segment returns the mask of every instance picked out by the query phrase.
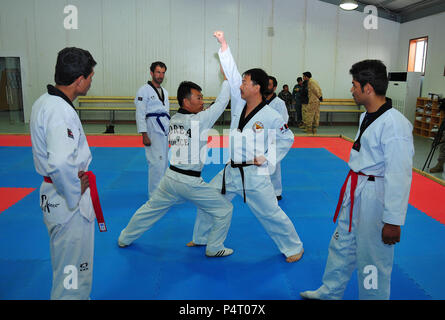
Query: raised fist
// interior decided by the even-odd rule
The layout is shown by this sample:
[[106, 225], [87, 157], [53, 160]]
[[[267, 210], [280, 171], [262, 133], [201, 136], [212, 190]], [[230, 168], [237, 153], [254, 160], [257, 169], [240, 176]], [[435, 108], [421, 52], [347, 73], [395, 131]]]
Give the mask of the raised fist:
[[218, 42], [222, 44], [225, 40], [224, 36], [224, 32], [222, 31], [215, 31], [213, 35], [217, 38]]

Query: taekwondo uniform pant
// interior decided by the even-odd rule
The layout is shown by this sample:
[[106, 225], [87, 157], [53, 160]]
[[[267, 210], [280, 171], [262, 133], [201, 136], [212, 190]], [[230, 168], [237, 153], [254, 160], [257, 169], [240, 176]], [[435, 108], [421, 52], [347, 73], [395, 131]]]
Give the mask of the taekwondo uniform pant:
[[281, 196], [282, 194], [282, 187], [281, 168], [281, 162], [278, 162], [275, 168], [275, 169], [274, 173], [270, 175], [271, 181], [272, 182], [276, 197], [277, 196]]
[[[356, 192], [352, 222], [351, 232], [348, 232], [349, 226], [350, 201], [343, 203], [338, 220], [338, 225], [330, 241], [328, 258], [323, 278], [323, 285], [315, 292], [320, 299], [342, 299], [346, 287], [353, 271], [357, 269], [358, 277], [359, 299], [370, 299], [374, 300], [389, 299], [390, 295], [390, 284], [394, 253], [394, 246], [384, 244], [382, 240], [382, 230], [384, 225], [382, 221], [383, 213], [383, 178], [376, 178], [375, 181], [367, 181], [358, 196]], [[349, 194], [350, 181], [345, 194]], [[367, 179], [367, 177], [359, 177], [359, 184], [361, 179]]]
[[128, 245], [137, 239], [146, 231], [152, 227], [159, 219], [163, 217], [172, 206], [189, 200], [208, 216], [212, 223], [212, 227], [209, 233], [209, 239], [207, 243], [207, 251], [214, 252], [224, 249], [224, 241], [227, 235], [230, 225], [233, 207], [231, 203], [224, 198], [218, 191], [211, 187], [200, 177], [191, 177], [168, 169], [158, 188], [152, 195], [151, 199], [139, 208], [134, 214], [126, 228], [120, 233], [119, 242], [123, 244]]
[[[303, 245], [291, 221], [281, 208], [279, 207], [269, 175], [257, 175], [257, 167], [252, 165], [244, 168], [246, 190], [246, 203], [282, 253], [287, 257], [300, 253], [303, 249]], [[243, 187], [239, 169], [226, 166], [226, 194], [224, 195], [230, 202], [237, 194], [243, 197]], [[192, 241], [197, 244], [206, 244], [208, 240], [208, 234], [213, 222], [199, 209], [197, 214]], [[224, 170], [222, 170], [211, 180], [210, 185], [221, 193], [222, 179]]]
[[165, 172], [168, 167], [168, 136], [154, 132], [151, 132], [149, 136], [151, 143], [150, 147], [145, 146], [145, 153], [147, 161], [148, 167], [148, 197], [149, 199], [154, 192], [158, 186]]
[[[84, 300], [89, 299], [92, 286], [94, 243], [94, 215], [88, 188], [83, 195], [78, 208], [75, 209], [74, 213], [68, 209], [64, 199], [58, 195], [52, 184], [48, 183], [43, 183], [40, 189], [40, 194], [42, 201], [41, 205], [43, 212], [43, 218], [44, 222], [47, 227], [50, 239], [50, 248], [53, 276], [51, 295], [51, 300]], [[72, 214], [70, 218], [66, 222], [64, 217], [69, 217], [66, 213]], [[88, 220], [85, 216], [91, 217]]]

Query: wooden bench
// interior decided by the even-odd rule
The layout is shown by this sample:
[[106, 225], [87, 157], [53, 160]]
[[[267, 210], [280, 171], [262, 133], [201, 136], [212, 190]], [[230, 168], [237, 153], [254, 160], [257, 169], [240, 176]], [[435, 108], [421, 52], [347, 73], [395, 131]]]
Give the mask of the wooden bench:
[[[78, 101], [79, 106], [75, 109], [79, 112], [79, 116], [81, 119], [81, 111], [110, 111], [110, 116], [109, 125], [113, 124], [115, 120], [115, 111], [130, 111], [134, 112], [136, 108], [134, 104], [134, 96], [79, 96]], [[353, 99], [323, 99], [320, 105], [323, 106], [328, 106], [351, 107], [347, 109], [343, 108], [320, 108], [320, 113], [326, 113], [326, 119], [332, 126], [332, 117], [333, 113], [355, 113], [359, 115], [365, 110], [361, 110], [356, 104]], [[170, 109], [170, 113], [174, 114], [179, 108], [176, 97], [169, 97]], [[216, 97], [204, 97], [204, 103], [209, 105], [215, 101]], [[222, 116], [222, 123], [225, 124], [225, 113], [231, 110], [228, 107]]]
[[[365, 111], [358, 106], [353, 99], [324, 99], [320, 104], [320, 113], [326, 113], [326, 121], [332, 125], [332, 117], [334, 113], [357, 113], [359, 121], [360, 114]], [[351, 108], [322, 108], [322, 106], [336, 106], [343, 107], [347, 106]]]
[[[115, 119], [115, 111], [135, 111], [136, 109], [134, 102], [134, 96], [81, 96], [77, 98], [79, 106], [75, 109], [79, 112], [79, 118], [81, 118], [81, 111], [110, 111], [110, 125], [114, 123]], [[169, 97], [170, 108], [170, 112], [176, 112], [179, 108], [178, 102], [176, 97]], [[203, 99], [205, 104], [209, 104], [215, 101], [216, 97], [204, 97]]]

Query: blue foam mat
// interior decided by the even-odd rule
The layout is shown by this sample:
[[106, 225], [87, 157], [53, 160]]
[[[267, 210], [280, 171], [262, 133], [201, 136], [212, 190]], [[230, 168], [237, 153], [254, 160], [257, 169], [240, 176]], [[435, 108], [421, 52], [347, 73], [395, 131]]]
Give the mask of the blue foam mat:
[[[107, 222], [108, 233], [96, 233], [93, 288], [91, 298], [96, 299], [211, 299], [280, 300], [299, 299], [298, 292], [317, 288], [321, 283], [330, 238], [335, 226], [332, 221], [340, 187], [348, 171], [346, 163], [324, 149], [292, 149], [282, 163], [284, 192], [280, 205], [292, 220], [305, 246], [305, 255], [300, 262], [289, 265], [240, 197], [233, 199], [234, 209], [231, 227], [226, 242], [227, 246], [235, 249], [235, 254], [222, 259], [205, 258], [205, 247], [188, 248], [184, 245], [191, 240], [196, 211], [193, 205], [188, 203], [175, 206], [150, 230], [127, 249], [119, 249], [116, 244], [119, 233], [125, 227], [135, 210], [146, 201], [147, 174], [144, 150], [140, 148], [92, 148], [93, 160], [90, 168], [96, 174], [101, 202]], [[0, 299], [49, 299], [52, 275], [47, 231], [39, 208], [38, 190], [42, 178], [33, 169], [31, 147], [0, 147], [0, 187], [33, 187], [37, 190], [0, 214]], [[391, 299], [445, 299], [443, 267], [445, 260], [443, 249], [445, 230], [443, 225], [409, 205], [406, 224], [402, 229], [402, 241], [397, 245], [393, 270]], [[355, 272], [345, 292], [345, 299], [358, 299], [357, 277]], [[205, 167], [202, 176], [208, 182], [224, 166], [211, 164]], [[226, 151], [219, 152], [221, 159]]]

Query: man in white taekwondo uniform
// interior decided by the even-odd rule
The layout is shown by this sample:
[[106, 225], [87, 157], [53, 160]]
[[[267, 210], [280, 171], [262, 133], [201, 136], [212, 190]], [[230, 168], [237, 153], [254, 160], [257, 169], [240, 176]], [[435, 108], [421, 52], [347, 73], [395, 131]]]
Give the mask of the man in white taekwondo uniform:
[[[267, 88], [268, 78], [267, 74], [261, 69], [252, 69], [245, 72], [243, 79], [238, 70], [222, 31], [213, 33], [221, 45], [219, 53], [220, 61], [231, 88], [231, 125], [229, 146], [231, 155], [231, 160], [219, 174], [210, 182], [211, 186], [221, 191], [231, 201], [237, 193], [241, 196], [286, 258], [286, 262], [296, 262], [303, 256], [303, 245], [291, 221], [278, 205], [269, 174], [269, 166], [274, 166], [276, 162], [281, 160], [289, 150], [294, 140], [293, 134], [288, 128], [282, 117], [265, 103], [263, 96]], [[202, 211], [198, 210], [193, 237], [188, 246], [201, 245], [207, 243], [208, 239], [207, 235], [212, 223]]]
[[45, 178], [40, 187], [40, 199], [43, 218], [49, 232], [53, 277], [51, 299], [89, 299], [92, 283], [94, 243], [94, 210], [90, 193], [91, 184], [88, 179], [87, 172], [92, 156], [81, 123], [72, 103], [79, 95], [85, 95], [90, 87], [96, 63], [89, 52], [78, 48], [64, 48], [58, 55], [55, 76], [56, 86], [48, 85], [48, 92], [44, 94], [33, 104], [30, 123], [33, 157], [36, 171]]
[[139, 208], [133, 216], [125, 229], [121, 233], [117, 243], [121, 247], [126, 247], [137, 239], [157, 222], [172, 206], [189, 200], [207, 215], [212, 222], [212, 227], [210, 231], [206, 249], [206, 255], [212, 257], [224, 257], [233, 253], [233, 249], [225, 248], [223, 244], [229, 229], [233, 207], [231, 203], [223, 197], [219, 191], [209, 186], [201, 177], [201, 171], [204, 165], [208, 139], [207, 132], [214, 124], [228, 104], [230, 96], [230, 88], [228, 82], [224, 80], [221, 91], [214, 104], [209, 108], [203, 111], [203, 99], [200, 87], [192, 82], [182, 82], [178, 89], [177, 97], [180, 108], [172, 118], [170, 124], [169, 141], [171, 145], [171, 156], [170, 165], [161, 181], [159, 186], [152, 195], [151, 199]]
[[354, 268], [358, 270], [359, 299], [390, 299], [390, 284], [394, 253], [394, 244], [400, 241], [401, 227], [405, 222], [412, 176], [412, 159], [414, 152], [411, 124], [402, 114], [392, 107], [391, 100], [385, 97], [388, 84], [386, 66], [379, 60], [366, 60], [353, 65], [350, 71], [353, 78], [353, 85], [351, 89], [354, 99], [358, 105], [363, 104], [367, 111], [360, 119], [360, 129], [351, 150], [349, 163], [350, 171], [341, 190], [334, 221], [338, 218], [338, 225], [331, 239], [328, 258], [321, 286], [318, 290], [302, 292], [301, 297], [311, 299], [341, 299]]
[[[284, 120], [287, 125], [289, 117], [285, 102], [277, 96], [275, 92], [278, 84], [276, 78], [272, 76], [269, 76], [268, 89], [266, 92], [265, 97], [266, 103], [280, 114]], [[277, 162], [274, 172], [270, 175], [273, 186], [275, 191], [275, 195], [277, 196], [277, 200], [282, 200], [282, 190], [281, 167], [281, 162]]]
[[134, 101], [136, 106], [136, 121], [138, 133], [142, 134], [142, 141], [145, 147], [145, 151], [148, 167], [148, 196], [149, 198], [157, 187], [168, 166], [168, 133], [170, 117], [169, 112], [169, 105], [168, 92], [161, 85], [163, 81], [167, 67], [163, 62], [158, 61], [152, 63], [150, 67], [150, 73], [152, 80], [148, 82], [138, 90]]

